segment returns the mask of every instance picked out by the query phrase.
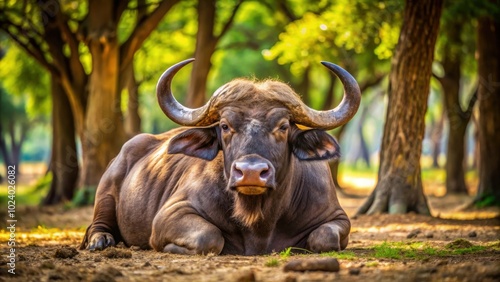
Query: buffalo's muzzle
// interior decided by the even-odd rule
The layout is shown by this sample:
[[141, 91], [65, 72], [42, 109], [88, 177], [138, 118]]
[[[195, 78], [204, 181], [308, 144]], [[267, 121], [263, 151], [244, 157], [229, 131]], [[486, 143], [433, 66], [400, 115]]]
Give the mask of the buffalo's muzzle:
[[274, 188], [275, 177], [274, 168], [270, 162], [259, 156], [250, 155], [240, 158], [232, 163], [230, 181], [230, 187], [242, 194], [249, 195], [259, 195], [265, 193], [270, 188]]

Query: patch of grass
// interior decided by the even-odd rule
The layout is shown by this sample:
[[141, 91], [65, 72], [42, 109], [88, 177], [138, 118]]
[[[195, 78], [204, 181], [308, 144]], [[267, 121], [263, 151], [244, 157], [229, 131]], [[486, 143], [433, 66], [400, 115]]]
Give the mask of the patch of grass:
[[463, 239], [458, 239], [456, 240], [455, 240], [445, 246], [448, 249], [460, 249], [469, 248], [474, 246], [470, 241]]
[[400, 259], [401, 257], [401, 249], [396, 247], [391, 246], [389, 243], [385, 242], [383, 243], [374, 247], [375, 252], [374, 257], [379, 258]]
[[379, 262], [378, 264], [378, 261], [370, 261], [366, 263], [365, 266], [368, 267], [374, 267], [378, 266]]
[[359, 258], [353, 251], [347, 251], [343, 250], [345, 251], [335, 252], [335, 251], [323, 253], [322, 252], [321, 256], [333, 257], [339, 259], [349, 260], [353, 260]]
[[289, 247], [279, 253], [281, 259], [286, 259], [291, 256], [292, 252], [292, 247]]
[[279, 266], [280, 262], [277, 258], [271, 258], [267, 261], [266, 261], [264, 265], [267, 267], [275, 267]]
[[473, 247], [465, 248], [454, 249], [451, 253], [457, 255], [461, 255], [475, 253], [484, 251], [488, 248], [481, 246], [471, 246]]

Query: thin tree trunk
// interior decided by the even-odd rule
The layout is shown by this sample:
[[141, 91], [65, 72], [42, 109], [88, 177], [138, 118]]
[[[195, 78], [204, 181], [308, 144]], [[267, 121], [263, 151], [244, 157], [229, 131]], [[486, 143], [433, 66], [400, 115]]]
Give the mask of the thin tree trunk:
[[369, 166], [370, 168], [370, 159], [368, 147], [365, 140], [363, 133], [363, 128], [364, 120], [365, 120], [368, 109], [368, 107], [365, 107], [362, 112], [361, 115], [357, 128], [359, 138], [360, 142], [359, 144], [360, 148], [360, 156], [363, 160], [368, 168]]
[[[342, 189], [338, 182], [338, 172], [340, 159], [336, 159], [329, 161], [329, 165], [333, 180], [334, 184], [337, 189]], [[346, 126], [344, 125], [342, 125], [338, 130], [335, 136], [340, 143], [341, 138], [342, 138], [345, 131]]]
[[404, 17], [398, 44], [392, 62], [388, 95], [389, 99], [381, 150], [378, 184], [368, 199], [358, 211], [358, 214], [375, 214], [387, 212], [394, 214], [401, 214], [413, 211], [422, 214], [431, 214], [422, 188], [420, 161], [422, 143], [425, 131], [425, 113], [427, 109], [427, 100], [429, 93], [431, 73], [435, 44], [438, 32], [443, 0], [407, 0], [405, 6]]
[[[484, 17], [479, 19], [478, 30], [478, 56], [479, 86], [478, 90], [479, 108], [479, 141], [480, 145], [479, 172], [479, 184], [476, 202], [482, 205], [498, 205], [500, 201], [500, 109], [500, 20], [489, 17]], [[490, 1], [497, 4], [499, 1]]]
[[7, 145], [5, 141], [5, 136], [3, 130], [3, 126], [1, 122], [0, 123], [0, 152], [2, 155], [4, 161], [5, 167], [5, 172], [7, 177], [8, 173], [8, 166], [12, 164], [11, 157], [10, 159], [10, 155], [8, 152]]
[[77, 183], [79, 168], [75, 138], [75, 126], [73, 116], [68, 98], [63, 88], [57, 80], [52, 75], [51, 83], [52, 105], [52, 148], [50, 170], [52, 173], [52, 182], [48, 193], [41, 203], [44, 205], [52, 205], [71, 200], [73, 198]]
[[461, 55], [458, 48], [462, 45], [461, 37], [462, 23], [457, 20], [452, 20], [444, 26], [447, 39], [443, 47], [443, 59], [442, 64], [445, 75], [439, 79], [443, 89], [444, 99], [449, 125], [449, 133], [447, 146], [446, 169], [446, 183], [447, 193], [456, 194], [467, 194], [467, 187], [465, 181], [464, 167], [465, 159], [465, 135], [467, 126], [470, 119], [470, 113], [463, 112], [460, 102]]
[[215, 22], [216, 4], [216, 0], [198, 0], [198, 28], [195, 53], [195, 59], [191, 75], [191, 82], [189, 85], [186, 101], [186, 105], [190, 107], [200, 107], [205, 103], [207, 78], [211, 67], [211, 57], [215, 50], [217, 39], [213, 33]]
[[296, 88], [299, 95], [300, 93], [302, 101], [306, 104], [310, 106], [310, 95], [309, 93], [311, 81], [310, 78], [310, 67], [306, 67], [303, 74], [302, 73], [302, 78], [300, 82]]
[[438, 168], [440, 167], [439, 162], [439, 157], [441, 153], [441, 142], [443, 133], [444, 121], [444, 113], [442, 113], [439, 118], [437, 122], [434, 124], [430, 138], [432, 143], [432, 157], [433, 161], [432, 166], [434, 168]]
[[127, 137], [130, 138], [137, 134], [141, 132], [141, 118], [139, 114], [139, 95], [138, 90], [139, 86], [135, 78], [134, 67], [132, 62], [122, 71], [121, 79], [120, 88], [126, 90], [128, 96], [127, 111], [124, 124]]
[[28, 129], [29, 125], [21, 122], [17, 124], [19, 131], [19, 136], [17, 136], [16, 131], [16, 124], [14, 118], [9, 122], [10, 148], [10, 160], [12, 165], [16, 167], [15, 173], [16, 175], [20, 174], [20, 167], [21, 149], [23, 144], [25, 140], [26, 133]]
[[221, 32], [217, 35], [214, 33], [216, 13], [216, 4], [217, 0], [198, 0], [198, 28], [195, 53], [195, 59], [191, 75], [191, 82], [189, 86], [186, 101], [186, 105], [190, 107], [199, 107], [205, 104], [207, 79], [211, 66], [211, 58], [216, 49], [217, 43], [231, 27], [234, 21], [237, 12], [244, 0], [238, 0], [234, 7], [228, 20], [223, 25]]

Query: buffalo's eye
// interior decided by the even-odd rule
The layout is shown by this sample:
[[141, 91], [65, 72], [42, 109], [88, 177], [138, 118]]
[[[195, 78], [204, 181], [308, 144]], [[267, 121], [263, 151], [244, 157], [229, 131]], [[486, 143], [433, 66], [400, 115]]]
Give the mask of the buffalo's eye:
[[284, 132], [288, 130], [289, 128], [289, 124], [287, 123], [282, 124], [279, 129], [279, 130]]
[[228, 125], [224, 123], [223, 122], [220, 126], [221, 129], [225, 132], [229, 131], [229, 129], [230, 129]]

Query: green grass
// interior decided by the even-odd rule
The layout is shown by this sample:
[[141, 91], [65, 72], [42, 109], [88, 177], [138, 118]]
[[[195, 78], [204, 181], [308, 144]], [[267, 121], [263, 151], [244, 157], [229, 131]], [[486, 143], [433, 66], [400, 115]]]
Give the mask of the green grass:
[[335, 252], [335, 251], [323, 253], [321, 254], [322, 256], [333, 257], [338, 259], [349, 260], [353, 260], [359, 258], [359, 257], [356, 253], [352, 251], [348, 251], [344, 250], [345, 251]]
[[377, 258], [400, 259], [401, 257], [402, 249], [400, 248], [391, 246], [389, 243], [385, 242], [383, 244], [377, 245], [373, 248], [375, 252], [374, 257]]
[[[332, 257], [343, 260], [350, 260], [365, 259], [369, 260], [365, 266], [378, 266], [378, 259], [405, 260], [427, 260], [432, 257], [443, 257], [458, 256], [468, 254], [480, 253], [489, 250], [496, 250], [500, 249], [500, 241], [494, 242], [484, 246], [480, 246], [474, 245], [470, 242], [464, 239], [458, 239], [440, 247], [436, 247], [427, 242], [417, 241], [410, 241], [388, 242], [388, 241], [365, 248], [353, 250], [346, 250], [338, 252], [333, 251], [320, 254], [320, 256], [327, 257]], [[294, 254], [293, 252], [296, 248], [289, 247], [279, 253], [279, 258], [271, 257], [264, 265], [270, 267], [275, 267], [288, 260], [288, 258]], [[303, 254], [307, 250], [297, 249]]]
[[264, 265], [267, 267], [275, 267], [279, 266], [280, 262], [277, 258], [271, 258], [267, 261], [266, 261]]

